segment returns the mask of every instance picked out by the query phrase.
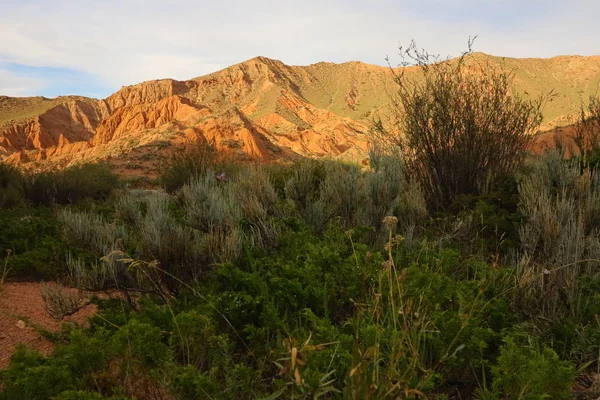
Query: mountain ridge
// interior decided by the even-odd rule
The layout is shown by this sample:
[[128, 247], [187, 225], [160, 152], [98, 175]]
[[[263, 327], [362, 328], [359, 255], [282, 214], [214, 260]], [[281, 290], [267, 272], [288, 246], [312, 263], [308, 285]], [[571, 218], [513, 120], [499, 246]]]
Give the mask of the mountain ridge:
[[[156, 159], [189, 141], [208, 140], [215, 143], [220, 151], [227, 152], [240, 159], [255, 159], [267, 162], [305, 157], [331, 157], [358, 160], [364, 158], [366, 151], [366, 135], [374, 117], [383, 115], [389, 104], [389, 94], [395, 91], [392, 68], [352, 61], [339, 64], [323, 62], [302, 66], [289, 66], [278, 60], [258, 56], [213, 73], [183, 81], [168, 78], [148, 81], [123, 87], [104, 99], [94, 99], [77, 96], [12, 98], [0, 95], [0, 160], [36, 170], [67, 166], [75, 163], [108, 160], [124, 173], [139, 174], [156, 173]], [[516, 89], [531, 98], [554, 89], [558, 95], [546, 106], [544, 130], [569, 124], [582, 99], [597, 92], [600, 81], [600, 56], [558, 56], [544, 59], [530, 58], [519, 59], [474, 53], [472, 57], [481, 57], [493, 64], [514, 71]], [[400, 67], [413, 74], [415, 67]]]

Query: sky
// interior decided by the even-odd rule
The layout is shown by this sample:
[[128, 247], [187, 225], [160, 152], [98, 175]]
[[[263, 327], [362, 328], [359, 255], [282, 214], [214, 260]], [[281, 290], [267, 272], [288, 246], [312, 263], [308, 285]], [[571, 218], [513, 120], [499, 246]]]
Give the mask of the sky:
[[550, 57], [558, 55], [600, 55], [600, 0], [283, 0], [31, 0], [0, 0], [0, 95], [15, 96], [42, 95], [48, 97], [75, 94], [103, 99], [121, 87], [152, 79], [169, 78], [183, 80], [201, 76], [260, 55], [280, 60], [289, 65], [306, 65], [322, 61], [334, 62], [361, 61], [385, 66], [387, 55], [393, 64], [399, 63], [398, 45], [408, 45], [413, 38], [420, 47], [443, 57], [457, 55], [466, 48], [469, 37], [478, 35], [473, 50], [506, 57]]

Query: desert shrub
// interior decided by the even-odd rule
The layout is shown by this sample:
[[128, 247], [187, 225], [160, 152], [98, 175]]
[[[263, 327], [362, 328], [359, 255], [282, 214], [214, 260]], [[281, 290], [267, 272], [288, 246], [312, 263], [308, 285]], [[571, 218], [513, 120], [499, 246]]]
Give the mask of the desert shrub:
[[313, 221], [312, 215], [313, 211], [313, 204], [318, 200], [320, 184], [325, 177], [325, 169], [323, 161], [311, 160], [302, 160], [292, 166], [290, 176], [286, 181], [284, 185], [284, 190], [286, 199], [292, 202], [305, 221]]
[[421, 188], [418, 183], [408, 181], [401, 161], [396, 154], [387, 154], [378, 150], [371, 153], [371, 170], [361, 170], [357, 165], [310, 160], [303, 161], [292, 167], [285, 182], [285, 198], [291, 203], [298, 214], [317, 234], [322, 233], [333, 220], [338, 219], [346, 226], [351, 227], [363, 225], [372, 228], [372, 233], [369, 239], [371, 243], [385, 241], [385, 234], [381, 222], [386, 215], [395, 214], [401, 219], [400, 229], [404, 232], [411, 231], [428, 216]]
[[71, 290], [59, 284], [54, 284], [42, 283], [40, 286], [40, 290], [45, 311], [54, 319], [60, 320], [79, 311], [85, 302], [85, 299], [80, 292]]
[[469, 50], [456, 60], [439, 60], [413, 45], [401, 50], [404, 65], [414, 64], [419, 72], [416, 78], [410, 78], [403, 70], [395, 75], [398, 91], [393, 100], [390, 121], [378, 124], [376, 130], [384, 141], [401, 149], [407, 170], [424, 188], [430, 208], [437, 209], [448, 207], [456, 196], [463, 194], [474, 195], [485, 193], [496, 184], [498, 177], [510, 174], [521, 161], [536, 129], [541, 121], [541, 108], [545, 99], [527, 100], [515, 93], [512, 86], [515, 73], [492, 66], [479, 58]]
[[25, 191], [26, 187], [26, 183], [25, 178], [21, 172], [17, 168], [7, 164], [0, 163], [0, 209], [24, 205], [26, 201]]
[[418, 182], [411, 180], [406, 180], [402, 191], [400, 195], [400, 204], [397, 205], [394, 214], [398, 216], [401, 230], [405, 233], [413, 232], [416, 228], [425, 224], [429, 217], [429, 214], [427, 210], [425, 197], [421, 186]]
[[66, 241], [74, 247], [90, 252], [98, 257], [102, 257], [119, 248], [119, 242], [123, 241], [126, 235], [123, 226], [113, 223], [106, 222], [102, 216], [88, 212], [79, 212], [66, 209], [58, 211], [58, 219], [63, 228], [63, 235]]
[[519, 344], [513, 337], [508, 337], [500, 350], [500, 354], [495, 365], [491, 367], [493, 381], [491, 390], [482, 392], [477, 398], [489, 400], [498, 399], [542, 399], [546, 398], [561, 399], [571, 398], [571, 386], [575, 375], [574, 368], [567, 362], [561, 361], [555, 352], [547, 347], [539, 348], [526, 343]]
[[323, 167], [323, 177], [315, 194], [311, 203], [307, 205], [305, 216], [308, 223], [313, 226], [316, 232], [322, 232], [327, 226], [333, 218], [338, 217], [346, 224], [353, 227], [357, 222], [358, 218], [358, 213], [365, 204], [363, 185], [361, 173], [357, 165], [347, 165], [336, 162], [327, 162]]
[[[597, 178], [591, 178], [587, 175], [581, 176], [577, 162], [562, 160], [558, 154], [549, 154], [534, 162], [531, 172], [525, 176], [519, 186], [520, 198], [520, 211], [525, 219], [519, 231], [523, 256], [520, 264], [519, 287], [522, 300], [529, 299], [533, 300], [536, 308], [547, 311], [549, 315], [580, 314], [581, 309], [573, 305], [583, 306], [587, 303], [581, 296], [579, 281], [584, 278], [598, 279], [597, 267], [600, 256], [600, 241], [598, 234], [600, 227], [600, 193]], [[539, 302], [543, 303], [545, 307], [540, 307]]]
[[[477, 260], [463, 260], [457, 250], [435, 248], [435, 244], [424, 244], [418, 249], [403, 247], [401, 238], [390, 236], [387, 248], [390, 254], [378, 271], [367, 300], [361, 303], [352, 321], [357, 342], [351, 371], [347, 377], [344, 394], [350, 398], [380, 398], [384, 396], [420, 396], [444, 393], [457, 383], [467, 392], [471, 392], [487, 369], [488, 361], [494, 357], [503, 330], [509, 328], [516, 320], [505, 300], [500, 297], [510, 284], [510, 278]], [[387, 228], [391, 231], [393, 220], [387, 219]]]
[[579, 118], [575, 125], [575, 133], [574, 140], [580, 150], [579, 159], [581, 171], [589, 170], [590, 176], [600, 167], [600, 98], [597, 96], [589, 96], [587, 107], [582, 104], [580, 111]]
[[113, 173], [107, 165], [101, 164], [85, 164], [68, 168], [64, 170], [40, 173], [29, 176], [26, 188], [26, 193], [30, 202], [36, 206], [58, 204], [73, 204], [85, 199], [100, 201], [107, 199], [119, 183], [117, 175]]
[[64, 392], [53, 398], [53, 400], [131, 400], [131, 398], [119, 395], [114, 395], [109, 397], [103, 396], [100, 393], [88, 391], [80, 391], [82, 390], [73, 391], [69, 390]]
[[190, 228], [177, 223], [170, 211], [170, 197], [163, 195], [157, 194], [147, 198], [145, 214], [136, 227], [138, 248], [137, 253], [144, 260], [149, 262], [158, 261], [158, 267], [164, 272], [144, 271], [151, 274], [153, 279], [164, 282], [169, 289], [173, 290], [179, 286], [178, 280], [188, 281], [197, 277], [202, 268], [198, 235]]
[[600, 259], [600, 217], [598, 176], [590, 174], [581, 174], [579, 161], [575, 160], [564, 160], [556, 153], [551, 153], [532, 161], [529, 173], [522, 178], [519, 188], [520, 203], [519, 207], [524, 219], [520, 227], [521, 255], [516, 271], [516, 284], [513, 300], [514, 307], [525, 315], [536, 316], [535, 329], [544, 333], [560, 356], [571, 358], [579, 363], [596, 362], [600, 341], [596, 335], [590, 334], [598, 325], [595, 315], [599, 307], [598, 298], [594, 293], [600, 280], [597, 267]]
[[270, 181], [278, 197], [282, 199], [285, 198], [285, 185], [288, 179], [292, 177], [293, 171], [296, 163], [291, 163], [287, 164], [281, 163], [271, 163], [263, 166], [264, 171], [269, 175]]
[[71, 390], [75, 388], [72, 376], [67, 366], [63, 365], [53, 365], [51, 361], [43, 357], [39, 352], [28, 349], [20, 345], [12, 356], [10, 365], [8, 369], [1, 371], [0, 382], [3, 390], [0, 393], [0, 399], [5, 400], [19, 399], [38, 400], [44, 400], [55, 396], [66, 390]]
[[69, 253], [66, 255], [67, 273], [71, 284], [78, 288], [88, 290], [102, 290], [112, 288], [136, 288], [137, 284], [123, 259], [127, 258], [124, 252], [129, 237], [125, 227], [115, 222], [107, 222], [105, 218], [100, 215], [85, 211], [81, 212], [64, 209], [59, 211], [58, 218], [62, 225], [64, 238], [73, 248], [77, 250], [78, 254]]
[[142, 217], [141, 202], [132, 195], [128, 194], [124, 194], [118, 198], [116, 203], [115, 210], [115, 216], [117, 220], [121, 222], [125, 225], [134, 226], [138, 224]]
[[199, 233], [201, 243], [207, 263], [212, 264], [236, 260], [242, 249], [242, 240], [240, 228], [241, 211], [236, 201], [232, 185], [227, 182], [218, 181], [209, 172], [193, 180], [189, 185], [184, 186], [181, 192], [181, 200], [183, 204], [185, 223]]
[[116, 278], [116, 273], [113, 268], [114, 264], [105, 259], [103, 260], [94, 260], [89, 262], [82, 257], [75, 257], [72, 253], [68, 253], [66, 257], [68, 280], [72, 286], [80, 289], [92, 291], [98, 291], [112, 287], [112, 283]]
[[[405, 228], [409, 226], [411, 222], [410, 220], [416, 221], [418, 219], [413, 212], [412, 206], [417, 204], [402, 203], [402, 197], [405, 178], [401, 160], [393, 155], [371, 152], [371, 164], [372, 170], [365, 172], [364, 179], [365, 203], [360, 214], [360, 219], [361, 223], [374, 228], [374, 230], [371, 241], [385, 240], [387, 235], [382, 222], [385, 216], [394, 215], [398, 208], [403, 204], [407, 206], [404, 211], [399, 215], [401, 223]], [[409, 198], [414, 199], [415, 189], [419, 189], [412, 187]]]
[[186, 215], [186, 223], [193, 228], [203, 232], [208, 232], [214, 228], [230, 229], [240, 220], [241, 214], [236, 202], [233, 190], [233, 186], [227, 183], [216, 180], [211, 170], [195, 179], [188, 185], [184, 186], [181, 192], [181, 197]]
[[64, 254], [68, 251], [68, 244], [63, 241], [60, 234], [60, 227], [53, 210], [46, 208], [38, 208], [20, 207], [13, 209], [0, 210], [0, 249], [3, 261], [7, 250], [10, 250], [10, 256], [8, 260], [9, 277], [14, 278], [54, 279], [66, 271]]
[[[172, 196], [160, 191], [128, 191], [114, 201], [58, 208], [58, 221], [71, 248], [60, 255], [68, 267], [68, 277], [75, 286], [91, 290], [118, 289], [121, 296], [94, 300], [101, 310], [89, 327], [52, 335], [60, 344], [50, 357], [31, 356], [10, 365], [0, 384], [11, 395], [31, 384], [32, 398], [92, 396], [144, 398], [302, 398], [320, 396], [327, 398], [437, 397], [479, 394], [490, 398], [511, 396], [514, 390], [509, 357], [535, 360], [528, 365], [554, 377], [558, 394], [573, 377], [565, 358], [580, 365], [591, 362], [600, 345], [595, 317], [600, 311], [600, 281], [583, 257], [592, 257], [597, 229], [595, 182], [557, 159], [531, 164], [519, 177], [519, 194], [511, 178], [486, 194], [457, 196], [445, 216], [423, 223], [428, 217], [420, 182], [412, 185], [399, 155], [381, 153], [373, 156], [371, 168], [362, 170], [353, 165], [313, 160], [275, 170], [253, 165], [226, 180], [215, 179], [215, 171], [205, 170]], [[473, 243], [494, 244], [515, 233], [517, 225], [551, 239], [523, 240], [524, 263], [506, 269], [500, 261], [489, 265]], [[549, 218], [540, 204], [579, 223], [590, 251], [562, 244], [554, 229], [532, 229]], [[562, 281], [540, 280], [542, 271], [567, 255], [580, 270]], [[516, 353], [501, 341], [517, 327], [541, 344]], [[519, 372], [518, 387], [537, 395], [544, 381], [538, 375]], [[470, 217], [471, 228], [448, 240], [439, 224], [445, 217], [450, 226]], [[57, 314], [69, 313], [70, 306], [58, 293]], [[43, 373], [62, 383], [51, 388], [48, 380], [30, 383]], [[551, 283], [559, 294], [542, 291]], [[568, 290], [576, 290], [577, 297], [564, 297]], [[556, 276], [568, 269], [556, 264]], [[20, 215], [20, 208], [0, 212]], [[18, 235], [33, 234], [30, 227]], [[512, 219], [521, 212], [525, 220]]]
[[171, 155], [160, 168], [161, 174], [159, 181], [168, 193], [172, 193], [179, 189], [189, 182], [193, 179], [205, 174], [209, 169], [213, 171], [218, 171], [218, 174], [232, 172], [235, 166], [225, 162], [224, 156], [217, 151], [213, 143], [210, 143], [205, 140], [200, 141], [188, 144], [182, 149], [171, 154]]
[[[181, 195], [183, 207], [179, 208], [166, 193], [150, 192], [136, 199], [130, 195], [117, 201], [115, 207], [116, 221], [108, 223], [106, 217], [88, 212], [60, 211], [59, 218], [63, 226], [64, 237], [75, 247], [97, 258], [67, 257], [70, 279], [79, 287], [94, 290], [120, 287], [124, 289], [141, 289], [161, 292], [175, 291], [185, 282], [194, 281], [213, 264], [231, 261], [240, 254], [244, 237], [239, 225], [241, 217], [230, 186], [213, 187], [210, 179], [206, 177], [204, 181], [185, 187]], [[235, 216], [230, 214], [230, 210], [237, 212]], [[230, 203], [223, 203], [227, 197]]]
[[259, 247], [265, 250], [275, 248], [278, 243], [280, 232], [276, 219], [282, 217], [283, 213], [280, 206], [277, 194], [265, 169], [259, 166], [252, 166], [240, 174], [233, 188], [235, 201], [240, 210], [242, 218], [241, 224], [243, 229], [249, 233], [248, 237], [251, 244]]

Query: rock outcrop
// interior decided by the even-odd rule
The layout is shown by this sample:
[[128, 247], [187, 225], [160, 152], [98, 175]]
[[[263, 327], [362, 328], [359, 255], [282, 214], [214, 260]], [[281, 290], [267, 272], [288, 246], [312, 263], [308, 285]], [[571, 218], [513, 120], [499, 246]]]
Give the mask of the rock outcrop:
[[[368, 131], [374, 115], [385, 118], [385, 111], [389, 104], [389, 95], [394, 89], [392, 69], [355, 62], [340, 64], [320, 63], [304, 67], [288, 66], [279, 61], [258, 57], [215, 73], [186, 81], [167, 79], [147, 82], [122, 88], [104, 100], [69, 97], [53, 99], [0, 97], [0, 161], [11, 162], [33, 170], [67, 166], [73, 163], [107, 160], [128, 173], [151, 173], [161, 155], [191, 140], [208, 140], [220, 150], [242, 159], [253, 159], [267, 162], [305, 157], [332, 157], [358, 160], [365, 157]], [[581, 98], [593, 93], [600, 79], [600, 57], [558, 57], [550, 59], [509, 59], [476, 54], [490, 62], [515, 71], [515, 86], [528, 96], [536, 96], [554, 89], [557, 95], [544, 109], [546, 120], [544, 128], [551, 129], [565, 123], [570, 115], [574, 114]], [[551, 147], [562, 140], [570, 144], [568, 132], [554, 131], [540, 137], [535, 148]]]

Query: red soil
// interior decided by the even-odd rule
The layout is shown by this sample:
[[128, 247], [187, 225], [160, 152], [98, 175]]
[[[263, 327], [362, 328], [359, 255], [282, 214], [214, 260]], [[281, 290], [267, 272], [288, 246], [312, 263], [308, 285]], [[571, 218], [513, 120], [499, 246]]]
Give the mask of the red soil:
[[92, 305], [86, 307], [61, 321], [57, 321], [49, 316], [45, 311], [40, 290], [39, 283], [25, 282], [21, 283], [6, 283], [0, 287], [0, 369], [6, 368], [9, 364], [11, 355], [20, 343], [37, 350], [46, 355], [51, 353], [54, 348], [54, 344], [40, 334], [34, 327], [35, 326], [54, 332], [59, 331], [63, 323], [74, 323], [82, 325], [86, 324], [88, 320], [96, 311], [96, 307]]

